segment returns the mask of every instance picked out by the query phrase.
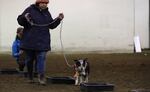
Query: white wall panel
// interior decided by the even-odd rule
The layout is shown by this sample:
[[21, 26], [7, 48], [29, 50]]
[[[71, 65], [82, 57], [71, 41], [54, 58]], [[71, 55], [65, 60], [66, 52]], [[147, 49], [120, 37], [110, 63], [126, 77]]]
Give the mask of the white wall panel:
[[[136, 3], [134, 3], [134, 0], [50, 0], [49, 9], [55, 19], [59, 12], [63, 12], [65, 16], [63, 23], [63, 27], [62, 38], [65, 49], [65, 51], [88, 51], [121, 52], [133, 52], [133, 39], [135, 35], [140, 34], [141, 41], [143, 49], [148, 47], [148, 26], [147, 20], [149, 15], [148, 14], [148, 0], [136, 0]], [[11, 44], [15, 37], [16, 28], [20, 25], [17, 24], [17, 16], [22, 13], [24, 9], [30, 5], [32, 2], [33, 4], [35, 0], [14, 0], [10, 3], [7, 3], [11, 1], [9, 0], [1, 0], [0, 2], [0, 6], [1, 10], [0, 11], [1, 15], [0, 24], [0, 34], [0, 44], [2, 49], [3, 47], [3, 50], [11, 50]], [[61, 50], [59, 38], [59, 30], [60, 26], [54, 30], [50, 30], [52, 37], [52, 51], [57, 51]]]

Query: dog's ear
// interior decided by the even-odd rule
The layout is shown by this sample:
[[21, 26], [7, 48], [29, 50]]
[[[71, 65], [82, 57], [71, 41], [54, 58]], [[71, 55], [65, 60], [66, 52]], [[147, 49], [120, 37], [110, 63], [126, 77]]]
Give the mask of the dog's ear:
[[78, 60], [74, 60], [74, 63], [77, 64]]
[[74, 60], [75, 63], [77, 67], [81, 65], [79, 61], [80, 60]]
[[79, 60], [74, 60], [74, 62], [77, 62]]

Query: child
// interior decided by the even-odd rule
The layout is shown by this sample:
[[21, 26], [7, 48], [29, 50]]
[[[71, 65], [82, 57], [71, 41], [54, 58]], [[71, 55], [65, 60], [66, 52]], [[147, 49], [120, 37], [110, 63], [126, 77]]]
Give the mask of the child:
[[25, 66], [25, 53], [21, 50], [20, 49], [20, 44], [23, 33], [23, 28], [22, 27], [18, 27], [17, 30], [16, 34], [16, 38], [13, 43], [12, 48], [12, 56], [15, 58], [18, 65], [19, 71], [23, 71]]

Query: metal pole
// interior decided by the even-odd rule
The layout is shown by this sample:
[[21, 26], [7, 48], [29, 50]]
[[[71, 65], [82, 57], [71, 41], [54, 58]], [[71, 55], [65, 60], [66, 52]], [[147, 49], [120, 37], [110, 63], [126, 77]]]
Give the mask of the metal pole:
[[133, 0], [133, 42], [134, 54], [135, 52], [135, 45], [134, 41], [135, 33], [135, 0]]
[[150, 0], [149, 2], [149, 50], [150, 48]]
[[135, 0], [133, 0], [133, 18], [134, 16], [133, 20], [134, 24], [133, 22], [133, 38], [136, 34], [135, 23]]

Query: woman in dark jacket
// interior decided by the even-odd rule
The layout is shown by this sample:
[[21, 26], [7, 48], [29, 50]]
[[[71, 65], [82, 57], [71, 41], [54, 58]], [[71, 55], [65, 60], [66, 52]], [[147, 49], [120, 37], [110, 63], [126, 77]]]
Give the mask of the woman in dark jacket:
[[39, 83], [41, 84], [45, 84], [45, 63], [46, 55], [47, 51], [51, 50], [50, 43], [50, 34], [49, 29], [53, 29], [57, 27], [60, 23], [61, 21], [64, 17], [63, 13], [60, 13], [57, 18], [53, 19], [51, 16], [50, 11], [49, 13], [47, 5], [49, 2], [49, 0], [36, 0], [36, 2], [37, 3], [33, 4], [26, 9], [25, 10], [21, 15], [19, 15], [17, 19], [19, 24], [24, 27], [23, 35], [21, 43], [21, 49], [22, 49], [26, 52], [27, 56], [27, 65], [29, 74], [29, 78], [32, 83], [33, 81], [33, 62], [34, 56], [36, 56], [37, 64], [37, 69], [39, 76], [38, 75]]

